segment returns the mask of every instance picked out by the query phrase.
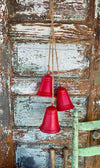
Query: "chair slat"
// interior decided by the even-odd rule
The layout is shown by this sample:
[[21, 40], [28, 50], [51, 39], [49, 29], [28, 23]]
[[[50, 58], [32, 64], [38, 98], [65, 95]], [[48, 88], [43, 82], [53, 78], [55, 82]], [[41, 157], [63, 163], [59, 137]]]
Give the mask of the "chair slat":
[[78, 152], [79, 156], [85, 156], [83, 157], [88, 156], [86, 157], [91, 156], [100, 155], [100, 145], [96, 146], [94, 146], [83, 148], [79, 148], [79, 154]]
[[95, 121], [81, 122], [79, 122], [78, 129], [81, 130], [87, 130], [87, 131], [100, 129], [100, 120], [95, 120]]

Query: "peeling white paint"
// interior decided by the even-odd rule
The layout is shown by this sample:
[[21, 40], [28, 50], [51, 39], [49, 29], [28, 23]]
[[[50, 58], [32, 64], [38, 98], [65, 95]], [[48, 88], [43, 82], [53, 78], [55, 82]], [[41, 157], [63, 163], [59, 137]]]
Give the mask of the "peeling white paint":
[[[21, 24], [11, 25], [11, 29], [9, 29], [9, 33], [12, 38], [16, 39], [20, 39], [37, 40], [43, 40], [48, 42], [50, 35], [50, 24], [48, 23], [33, 23], [35, 24], [29, 23], [24, 23], [26, 24]], [[93, 38], [93, 30], [92, 28], [88, 28], [88, 26], [84, 25], [78, 25], [78, 29], [75, 24], [55, 24], [55, 28], [54, 26], [55, 32], [55, 38], [59, 39], [60, 37], [60, 41], [63, 40], [67, 43], [68, 40], [68, 43], [70, 39], [71, 43], [73, 40], [78, 41], [84, 40], [84, 39], [88, 41], [89, 39]]]
[[100, 0], [95, 0], [95, 17], [96, 19], [99, 13], [100, 15]]
[[[64, 130], [64, 129], [59, 132], [60, 133], [54, 134], [47, 134], [40, 131], [38, 127], [37, 129], [35, 128], [33, 129], [28, 130], [28, 132], [22, 134], [22, 136], [19, 135], [21, 134], [16, 134], [16, 130], [15, 133], [14, 131], [13, 138], [16, 142], [17, 140], [23, 143], [31, 143], [35, 142], [44, 141], [55, 139], [55, 140], [58, 139], [64, 139], [65, 135], [66, 137], [66, 142], [67, 142], [71, 141], [72, 137], [72, 130], [69, 130], [69, 128], [67, 132], [65, 131]], [[18, 129], [19, 132], [22, 130]], [[23, 128], [22, 131], [25, 131]], [[61, 136], [62, 134], [62, 138]]]
[[[39, 126], [43, 123], [42, 122], [46, 108], [47, 107], [51, 105], [51, 98], [40, 97], [36, 96], [37, 97], [17, 97], [14, 103], [14, 122], [15, 126]], [[84, 119], [86, 116], [86, 111], [87, 111], [86, 107], [87, 107], [86, 103], [87, 97], [71, 97], [71, 100], [75, 107], [79, 113], [79, 117], [80, 119]], [[73, 115], [73, 110], [68, 111], [58, 112], [58, 114], [59, 122], [61, 126], [67, 125], [69, 124], [70, 126], [72, 121]], [[56, 104], [55, 105], [56, 107]]]
[[21, 93], [24, 94], [36, 94], [37, 90], [36, 92], [37, 83], [36, 82], [32, 82], [28, 80], [24, 82], [23, 80], [23, 84], [21, 83], [17, 84], [19, 85], [14, 85], [11, 87], [11, 91], [14, 92], [21, 94]]
[[[36, 43], [26, 43], [28, 44], [23, 43], [19, 43], [14, 45], [14, 50], [16, 51], [13, 51], [14, 55], [12, 57], [12, 65], [16, 72], [21, 72], [21, 73], [27, 70], [27, 72], [45, 73], [47, 72], [47, 68], [49, 51], [49, 44], [45, 44], [41, 43], [42, 44]], [[89, 60], [85, 57], [84, 56], [85, 48], [86, 47], [79, 44], [63, 44], [59, 43], [61, 44], [57, 44], [57, 48], [59, 67], [59, 71], [63, 72], [68, 71], [79, 69], [78, 73], [81, 73], [81, 69], [82, 70], [88, 67], [89, 67]], [[57, 71], [56, 56], [54, 58], [54, 70]], [[52, 72], [52, 59], [50, 62], [50, 68]]]
[[[69, 1], [64, 0], [63, 2], [60, 0], [61, 1], [56, 1], [54, 7], [54, 18], [57, 20], [62, 19], [60, 20], [64, 19], [67, 20], [65, 19], [78, 20], [84, 20], [87, 15], [88, 5], [89, 2], [86, 0], [80, 0], [76, 1], [68, 0]], [[34, 15], [32, 14], [39, 16], [47, 15], [49, 11], [49, 0], [41, 0], [37, 1], [37, 0], [32, 1], [32, 0], [31, 1], [27, 0], [16, 0], [17, 4], [22, 6], [20, 10], [19, 7], [18, 10], [17, 9], [16, 14]], [[22, 10], [21, 9], [25, 8], [26, 9]]]
[[96, 104], [100, 106], [100, 100], [99, 100], [95, 102]]
[[0, 115], [3, 115], [4, 112], [3, 109], [0, 109]]

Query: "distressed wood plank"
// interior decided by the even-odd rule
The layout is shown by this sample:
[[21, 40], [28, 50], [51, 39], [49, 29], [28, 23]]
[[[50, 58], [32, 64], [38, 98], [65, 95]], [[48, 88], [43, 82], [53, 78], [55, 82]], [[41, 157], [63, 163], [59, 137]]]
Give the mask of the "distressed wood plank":
[[83, 122], [80, 122], [79, 125], [79, 130], [86, 130], [90, 131], [91, 130], [95, 130], [100, 129], [100, 120], [98, 120], [96, 121]]
[[[10, 18], [12, 18], [12, 21], [25, 21], [42, 20], [40, 19], [46, 20], [48, 19], [49, 7], [49, 0], [35, 1], [22, 0], [16, 1], [18, 0], [14, 0], [12, 1], [14, 2], [10, 1]], [[84, 0], [70, 1], [72, 0], [60, 0], [58, 1], [56, 0], [54, 4], [54, 16], [55, 20], [82, 20], [82, 21], [86, 19], [88, 15], [88, 10], [90, 1]]]
[[[72, 147], [72, 128], [68, 127], [61, 127], [61, 131], [59, 133], [55, 134], [48, 134], [41, 132], [39, 128], [33, 127], [32, 128], [28, 128], [28, 129], [25, 128], [21, 129], [17, 128], [19, 129], [14, 128], [13, 133], [13, 137], [14, 143], [23, 144], [50, 144], [54, 146], [63, 146], [61, 145], [66, 146], [66, 145], [69, 146], [71, 149]], [[85, 147], [87, 139], [88, 133], [87, 131], [79, 131], [79, 147]]]
[[[27, 23], [23, 24], [21, 23], [19, 24], [10, 24], [9, 30], [8, 35], [9, 33], [10, 38], [17, 40], [41, 40], [48, 41], [50, 36], [50, 28], [51, 24], [47, 23]], [[60, 24], [54, 24], [55, 36], [57, 40], [57, 42], [64, 42], [64, 43], [85, 41], [85, 43], [89, 41], [89, 39], [92, 44], [94, 40], [93, 28], [83, 24], [64, 24], [58, 23]]]
[[[19, 166], [21, 167], [22, 165], [27, 166], [27, 161], [29, 166], [33, 165], [40, 168], [47, 167], [51, 167], [50, 160], [50, 148], [54, 146], [46, 145], [20, 145], [22, 146], [17, 146], [16, 151], [16, 164], [17, 162], [16, 166], [19, 167]], [[55, 148], [56, 152], [55, 159], [55, 165], [59, 168], [63, 166], [63, 162], [62, 151], [63, 145], [62, 148], [57, 146]], [[71, 165], [70, 161], [70, 157], [69, 156], [68, 162], [69, 160], [69, 166]], [[68, 155], [71, 156], [71, 151]], [[29, 163], [28, 161], [29, 159], [30, 161]], [[68, 150], [70, 151], [70, 149]]]
[[[40, 83], [42, 78], [41, 77], [39, 78], [40, 77], [27, 78], [15, 77], [11, 79], [11, 88], [12, 94], [23, 95], [35, 95], [37, 92], [40, 85]], [[90, 83], [88, 79], [72, 79], [66, 78], [62, 79], [61, 77], [61, 85], [66, 88], [67, 88], [69, 94], [74, 95], [88, 95], [89, 93]], [[55, 92], [58, 87], [58, 79], [59, 78], [55, 77], [55, 82], [54, 86]]]
[[[41, 146], [37, 144], [33, 145], [29, 144], [31, 145], [20, 145], [22, 146], [17, 145], [16, 148], [16, 168], [23, 166], [21, 165], [27, 166], [27, 164], [28, 162], [28, 166], [34, 166], [34, 167], [36, 166], [40, 168], [47, 167], [51, 167], [50, 160], [50, 150], [53, 146], [56, 152], [55, 159], [55, 164], [57, 168], [60, 168], [64, 166], [64, 162], [63, 151], [64, 147], [67, 147], [65, 146], [60, 146], [60, 148], [57, 144], [56, 146], [52, 145], [52, 146], [50, 145], [44, 145], [42, 144]], [[70, 168], [71, 168], [71, 149], [69, 146], [68, 151], [68, 162], [67, 166]], [[84, 159], [81, 157], [79, 161], [79, 168], [83, 168]]]
[[[18, 43], [13, 45], [12, 62], [12, 67], [14, 72], [19, 75], [26, 75], [30, 76], [38, 74], [45, 74], [47, 70], [48, 59], [49, 45], [48, 43]], [[91, 46], [76, 44], [65, 44], [59, 43], [61, 44], [57, 44], [57, 49], [59, 65], [59, 70], [62, 77], [65, 76], [69, 76], [67, 77], [73, 76], [77, 77], [87, 75], [87, 78], [89, 75], [89, 73], [87, 69], [89, 68], [89, 58], [88, 51], [90, 54], [91, 48]], [[57, 73], [56, 57], [55, 56], [54, 63], [54, 71]], [[50, 68], [52, 71], [52, 63], [50, 60]]]
[[7, 167], [5, 168], [10, 168], [14, 167], [13, 148], [12, 131], [11, 120], [10, 101], [10, 81], [9, 83], [10, 75], [10, 67], [8, 63], [10, 63], [9, 53], [10, 51], [8, 37], [7, 35], [8, 31], [8, 1], [4, 0], [1, 0], [0, 3], [0, 168]]
[[[39, 97], [40, 96], [32, 97], [26, 97], [20, 96], [22, 97], [16, 97], [16, 99], [12, 101], [14, 104], [14, 122], [15, 126], [40, 126], [40, 125], [42, 122], [45, 111], [47, 106], [51, 105], [51, 98]], [[83, 120], [86, 116], [86, 108], [87, 97], [71, 97], [71, 99], [74, 105], [79, 113], [79, 119]], [[58, 114], [59, 122], [61, 126], [65, 126], [72, 125], [72, 116], [73, 118], [72, 110], [68, 111], [66, 111], [60, 112]]]
[[100, 155], [100, 145], [96, 146], [93, 146], [84, 148], [80, 148], [79, 151], [79, 156], [89, 156]]

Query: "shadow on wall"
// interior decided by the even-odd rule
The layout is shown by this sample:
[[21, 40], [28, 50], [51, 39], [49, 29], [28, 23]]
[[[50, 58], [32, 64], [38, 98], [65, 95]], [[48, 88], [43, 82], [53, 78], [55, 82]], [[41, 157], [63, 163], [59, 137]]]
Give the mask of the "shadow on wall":
[[34, 160], [33, 157], [21, 157], [18, 162], [17, 168], [20, 168], [18, 167], [23, 168], [38, 168], [38, 166]]

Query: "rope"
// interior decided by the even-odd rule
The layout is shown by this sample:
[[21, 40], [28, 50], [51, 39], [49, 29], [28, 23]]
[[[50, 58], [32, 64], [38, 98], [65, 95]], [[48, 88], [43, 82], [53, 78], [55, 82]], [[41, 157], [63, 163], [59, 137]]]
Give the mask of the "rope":
[[51, 46], [51, 41], [52, 43], [52, 106], [54, 103], [54, 98], [55, 100], [54, 95], [54, 48], [55, 50], [56, 59], [57, 65], [57, 69], [59, 81], [59, 85], [61, 86], [60, 81], [60, 75], [59, 70], [58, 59], [56, 46], [56, 42], [54, 34], [54, 8], [53, 10], [54, 6], [54, 0], [50, 0], [50, 9], [49, 13], [51, 18], [51, 28], [50, 37], [49, 48], [49, 52], [48, 67], [48, 71], [50, 71], [50, 60]]
[[54, 11], [53, 8], [54, 4], [54, 0], [52, 0], [51, 3], [51, 28], [52, 42], [52, 106], [54, 103], [54, 46], [53, 48], [54, 44], [54, 19], [53, 15]]
[[49, 47], [49, 52], [48, 65], [48, 72], [50, 72], [50, 59], [51, 47], [51, 40], [50, 38]]
[[59, 81], [59, 86], [61, 86], [60, 79], [60, 75], [59, 68], [58, 59], [56, 46], [56, 41], [54, 39], [55, 47], [55, 52], [57, 65], [57, 69]]

